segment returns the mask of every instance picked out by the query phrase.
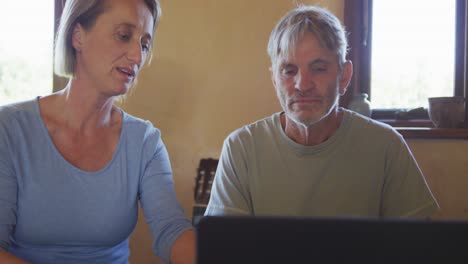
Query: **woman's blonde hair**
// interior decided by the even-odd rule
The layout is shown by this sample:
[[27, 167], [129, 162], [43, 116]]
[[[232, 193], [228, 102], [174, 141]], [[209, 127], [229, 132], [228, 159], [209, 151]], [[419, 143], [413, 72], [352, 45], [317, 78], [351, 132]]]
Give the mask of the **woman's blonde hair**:
[[[72, 45], [72, 37], [73, 31], [77, 23], [80, 23], [87, 31], [95, 24], [97, 17], [101, 14], [108, 8], [105, 0], [67, 0], [64, 6], [56, 36], [54, 54], [54, 72], [58, 75], [63, 77], [72, 78], [74, 74], [74, 69], [76, 61], [76, 56], [75, 51]], [[143, 0], [149, 9], [153, 16], [153, 32], [155, 31], [161, 15], [161, 10], [159, 0]]]

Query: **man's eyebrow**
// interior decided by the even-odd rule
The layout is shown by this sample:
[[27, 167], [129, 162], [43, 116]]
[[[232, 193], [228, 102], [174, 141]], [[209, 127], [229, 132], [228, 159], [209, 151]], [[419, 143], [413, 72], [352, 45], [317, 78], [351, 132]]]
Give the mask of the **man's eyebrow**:
[[327, 60], [322, 58], [318, 58], [313, 60], [308, 64], [310, 65], [323, 64], [327, 64], [331, 63]]
[[280, 66], [281, 68], [294, 67], [295, 67], [295, 64], [288, 62], [283, 62], [285, 63], [281, 63]]

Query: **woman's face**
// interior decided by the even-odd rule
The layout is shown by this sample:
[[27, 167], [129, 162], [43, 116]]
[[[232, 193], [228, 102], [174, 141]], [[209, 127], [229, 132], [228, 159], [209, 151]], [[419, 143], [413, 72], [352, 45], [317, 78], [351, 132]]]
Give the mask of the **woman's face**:
[[124, 94], [129, 90], [136, 78], [139, 71], [144, 64], [149, 52], [151, 48], [153, 29], [153, 16], [143, 0], [107, 0], [105, 11], [97, 17], [95, 24], [87, 31], [79, 24], [75, 28], [73, 34], [73, 45], [76, 51], [75, 78], [80, 80], [90, 87], [94, 87], [107, 96], [114, 96]]

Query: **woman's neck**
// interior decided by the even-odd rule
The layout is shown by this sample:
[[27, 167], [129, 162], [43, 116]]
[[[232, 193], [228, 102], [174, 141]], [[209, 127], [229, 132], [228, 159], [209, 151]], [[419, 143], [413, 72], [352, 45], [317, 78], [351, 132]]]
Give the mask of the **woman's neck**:
[[50, 104], [56, 116], [63, 122], [63, 124], [70, 128], [83, 131], [112, 126], [115, 121], [115, 116], [116, 108], [113, 103], [113, 98], [104, 98], [95, 93], [77, 85], [71, 80], [64, 89], [52, 95], [50, 99]]

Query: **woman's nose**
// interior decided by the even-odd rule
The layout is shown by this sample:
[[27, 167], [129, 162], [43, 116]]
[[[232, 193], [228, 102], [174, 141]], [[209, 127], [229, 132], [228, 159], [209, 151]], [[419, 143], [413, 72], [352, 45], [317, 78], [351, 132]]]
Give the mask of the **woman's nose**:
[[136, 64], [140, 67], [143, 60], [143, 53], [142, 48], [140, 43], [135, 43], [131, 45], [130, 46], [130, 47], [127, 54], [128, 59], [135, 63]]

